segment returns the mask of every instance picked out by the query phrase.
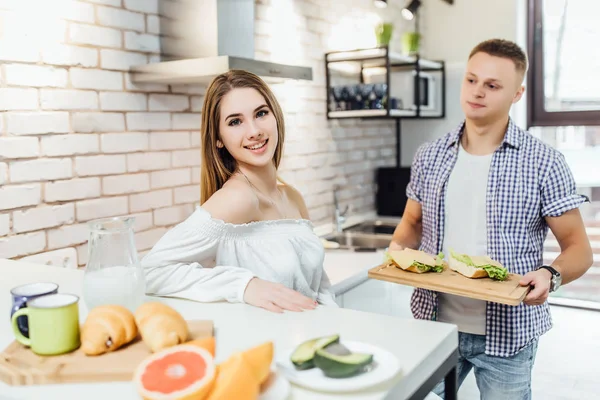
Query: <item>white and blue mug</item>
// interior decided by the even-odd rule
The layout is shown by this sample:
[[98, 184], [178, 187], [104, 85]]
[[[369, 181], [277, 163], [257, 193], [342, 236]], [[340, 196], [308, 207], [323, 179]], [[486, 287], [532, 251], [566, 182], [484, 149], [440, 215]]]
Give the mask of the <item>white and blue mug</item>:
[[[27, 307], [27, 301], [50, 294], [56, 294], [59, 288], [58, 284], [50, 282], [35, 282], [37, 283], [24, 284], [11, 289], [12, 301], [11, 313], [10, 314], [12, 319], [13, 314], [22, 308]], [[23, 315], [17, 318], [17, 325], [21, 333], [27, 338], [29, 338], [29, 330], [27, 317]]]

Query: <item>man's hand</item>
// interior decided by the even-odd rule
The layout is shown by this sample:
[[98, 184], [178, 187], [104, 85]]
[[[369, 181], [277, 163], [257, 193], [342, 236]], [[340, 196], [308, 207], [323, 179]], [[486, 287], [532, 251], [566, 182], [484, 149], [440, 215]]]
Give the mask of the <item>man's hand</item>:
[[524, 299], [524, 303], [528, 305], [540, 305], [544, 303], [548, 297], [551, 281], [552, 274], [546, 269], [541, 269], [534, 271], [532, 271], [523, 276], [519, 283], [522, 286], [531, 285], [533, 288]]

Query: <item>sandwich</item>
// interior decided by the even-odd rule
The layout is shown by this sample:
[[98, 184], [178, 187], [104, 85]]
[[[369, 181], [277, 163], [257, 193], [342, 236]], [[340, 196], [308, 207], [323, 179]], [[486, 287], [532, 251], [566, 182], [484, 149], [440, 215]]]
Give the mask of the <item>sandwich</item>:
[[448, 263], [449, 268], [469, 278], [483, 278], [488, 277], [495, 280], [503, 281], [507, 279], [508, 275], [508, 270], [500, 263], [492, 259], [488, 256], [471, 256], [464, 254], [455, 253], [451, 248]]
[[436, 257], [422, 251], [407, 248], [400, 251], [391, 251], [387, 252], [387, 261], [397, 267], [403, 270], [417, 273], [436, 272], [442, 272], [444, 269], [443, 254], [441, 253]]

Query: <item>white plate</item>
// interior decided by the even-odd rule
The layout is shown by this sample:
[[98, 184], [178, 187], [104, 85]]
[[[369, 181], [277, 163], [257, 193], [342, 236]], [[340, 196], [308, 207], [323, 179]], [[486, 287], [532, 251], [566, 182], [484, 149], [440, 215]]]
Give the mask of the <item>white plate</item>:
[[276, 363], [279, 369], [288, 380], [298, 385], [314, 390], [330, 392], [349, 392], [364, 389], [376, 385], [394, 377], [400, 370], [400, 364], [398, 359], [393, 354], [386, 350], [376, 346], [367, 343], [351, 341], [341, 341], [341, 343], [351, 351], [356, 352], [373, 354], [374, 358], [372, 369], [359, 375], [346, 378], [330, 378], [324, 375], [322, 371], [316, 367], [308, 370], [297, 370], [290, 360], [291, 355], [295, 348], [292, 348], [280, 353], [276, 360]]
[[282, 374], [282, 373], [275, 370], [272, 370], [270, 375], [267, 381], [261, 385], [261, 392], [259, 395], [259, 400], [283, 400], [287, 399], [290, 395], [291, 390], [291, 386], [289, 382]]

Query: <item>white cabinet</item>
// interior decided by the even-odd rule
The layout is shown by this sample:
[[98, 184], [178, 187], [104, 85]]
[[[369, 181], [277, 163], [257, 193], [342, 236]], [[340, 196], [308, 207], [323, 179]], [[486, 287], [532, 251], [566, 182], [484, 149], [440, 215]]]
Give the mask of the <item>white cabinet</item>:
[[368, 279], [368, 280], [344, 293], [337, 296], [336, 300], [341, 307], [354, 310], [370, 312], [405, 318], [413, 318], [410, 309], [410, 298], [413, 288], [411, 287], [383, 281]]

